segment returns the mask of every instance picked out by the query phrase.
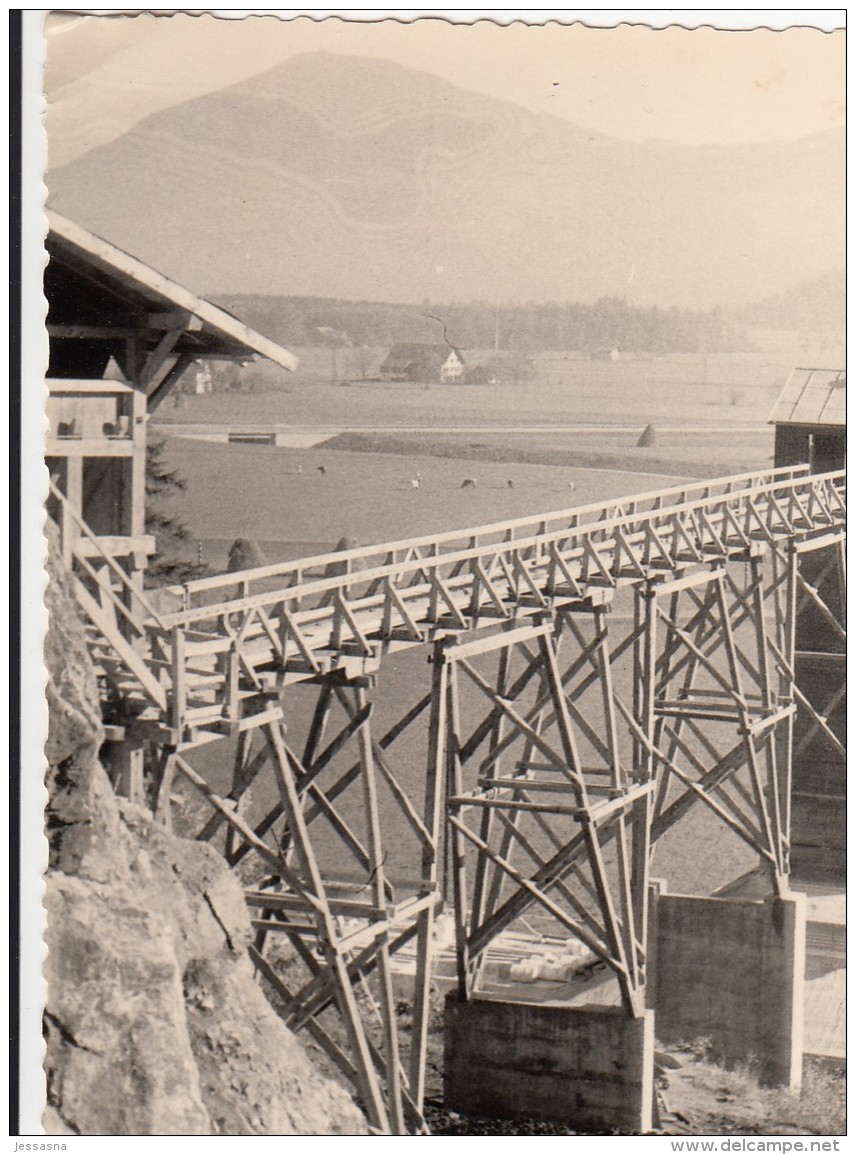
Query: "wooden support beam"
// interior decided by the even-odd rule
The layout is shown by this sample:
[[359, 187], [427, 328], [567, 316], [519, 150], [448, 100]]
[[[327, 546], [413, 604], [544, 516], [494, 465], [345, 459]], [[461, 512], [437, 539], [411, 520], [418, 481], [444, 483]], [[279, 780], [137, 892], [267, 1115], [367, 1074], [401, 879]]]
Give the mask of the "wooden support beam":
[[274, 771], [289, 828], [294, 838], [295, 854], [300, 866], [302, 878], [297, 889], [311, 899], [318, 921], [319, 939], [327, 965], [333, 973], [337, 1000], [349, 1039], [352, 1054], [358, 1074], [358, 1083], [370, 1121], [385, 1133], [390, 1130], [390, 1118], [380, 1086], [352, 986], [347, 975], [344, 957], [337, 948], [338, 936], [326, 902], [323, 882], [304, 820], [299, 797], [279, 726], [275, 724], [265, 729], [274, 754]]
[[[168, 816], [169, 776], [181, 772], [213, 807], [199, 835], [223, 838], [226, 859], [263, 875], [252, 889], [257, 962], [295, 1025], [305, 1027], [351, 1080], [376, 1130], [420, 1129], [424, 1096], [435, 916], [444, 890], [453, 895], [458, 986], [464, 998], [476, 991], [486, 950], [502, 931], [535, 905], [598, 952], [617, 975], [625, 1007], [638, 1014], [644, 1001], [648, 880], [652, 842], [692, 805], [703, 804], [763, 857], [779, 886], [787, 876], [793, 716], [798, 704], [825, 734], [827, 704], [807, 705], [793, 683], [798, 551], [843, 530], [843, 481], [769, 471], [588, 508], [274, 566], [175, 587], [182, 610], [158, 617], [142, 607], [136, 616], [137, 658], [113, 646], [112, 683], [126, 682], [145, 710], [131, 725], [158, 749], [152, 802]], [[371, 734], [366, 678], [392, 654], [427, 641], [436, 643], [431, 690], [378, 740]], [[416, 939], [413, 1033], [406, 1071], [401, 1061], [391, 977], [393, 953]], [[68, 554], [109, 644], [128, 610], [92, 558]], [[424, 798], [411, 799], [409, 779], [398, 774], [388, 747], [430, 708]], [[228, 797], [221, 797], [181, 755], [232, 730], [238, 741]], [[287, 743], [275, 690], [291, 712], [300, 708], [296, 682], [318, 686], [318, 701], [299, 753]], [[387, 870], [390, 838], [408, 837], [420, 869], [415, 894], [403, 901]], [[287, 937], [309, 978], [294, 990], [260, 951], [270, 933]], [[349, 887], [331, 878], [317, 852], [319, 831], [334, 831], [358, 866]], [[240, 811], [251, 780], [273, 778], [279, 798], [253, 826]], [[137, 381], [145, 377], [144, 345], [129, 331], [126, 364]], [[346, 1046], [336, 1043], [317, 1017], [335, 1004], [345, 1024]], [[634, 622], [607, 615], [602, 600], [634, 596]], [[630, 652], [633, 700], [623, 701], [612, 680]], [[472, 696], [459, 695], [461, 674], [479, 690], [480, 712], [468, 721]], [[178, 324], [165, 317], [156, 354], [165, 357]], [[448, 808], [449, 876], [442, 878], [444, 800]], [[149, 389], [154, 403], [175, 376], [175, 366]], [[823, 598], [822, 580], [815, 575], [803, 598]], [[379, 803], [387, 791], [397, 813], [394, 827]], [[252, 730], [263, 731], [264, 748], [252, 753]], [[341, 758], [352, 740], [358, 745], [357, 761]], [[328, 734], [338, 702], [346, 717]]]
[[191, 312], [183, 310], [171, 310], [173, 311], [151, 312], [146, 315], [146, 323], [149, 329], [172, 331], [200, 332], [204, 326], [201, 318]]
[[159, 406], [193, 361], [194, 357], [190, 353], [182, 352], [160, 380], [149, 383], [147, 391], [147, 408], [149, 413], [154, 412]]

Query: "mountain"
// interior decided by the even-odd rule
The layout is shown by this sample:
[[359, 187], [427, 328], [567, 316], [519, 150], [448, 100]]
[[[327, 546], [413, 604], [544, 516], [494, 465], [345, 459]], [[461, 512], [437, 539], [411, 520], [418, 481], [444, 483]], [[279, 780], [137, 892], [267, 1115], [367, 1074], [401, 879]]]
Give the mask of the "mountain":
[[467, 91], [428, 74], [372, 58], [315, 53], [297, 56], [251, 79], [157, 112], [117, 139], [48, 174], [51, 206], [199, 291], [211, 294], [259, 293], [387, 300], [591, 301], [607, 294], [643, 304], [735, 307], [840, 266], [844, 232], [844, 134], [836, 130], [799, 140], [726, 147], [626, 142], [589, 132], [565, 121]]
[[843, 339], [846, 327], [846, 274], [841, 269], [810, 280], [804, 280], [782, 292], [755, 303], [749, 304], [739, 311], [738, 320], [745, 325], [760, 328], [837, 335]]

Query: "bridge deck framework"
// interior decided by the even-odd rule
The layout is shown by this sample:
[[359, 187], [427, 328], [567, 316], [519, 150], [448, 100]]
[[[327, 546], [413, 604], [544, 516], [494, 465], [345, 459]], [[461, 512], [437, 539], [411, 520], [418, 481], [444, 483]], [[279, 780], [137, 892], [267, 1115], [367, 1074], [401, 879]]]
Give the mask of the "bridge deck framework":
[[[843, 474], [810, 475], [797, 466], [660, 491], [614, 502], [206, 579], [170, 591], [173, 608], [159, 611], [81, 524], [72, 561], [78, 597], [105, 692], [105, 711], [121, 754], [122, 788], [144, 800], [169, 825], [177, 777], [190, 784], [205, 804], [195, 837], [214, 842], [245, 880], [255, 935], [251, 955], [289, 1026], [305, 1030], [352, 1084], [372, 1126], [382, 1132], [423, 1131], [437, 917], [451, 899], [459, 999], [481, 990], [490, 946], [521, 919], [537, 918], [578, 945], [585, 962], [608, 967], [628, 1016], [644, 1014], [648, 963], [649, 875], [653, 847], [693, 806], [703, 805], [759, 856], [776, 894], [788, 894], [795, 714], [819, 742], [841, 747], [821, 704], [809, 701], [795, 681], [795, 623], [804, 604], [841, 632], [839, 586], [843, 579], [845, 494]], [[379, 733], [386, 674], [396, 653], [421, 647], [430, 660], [430, 684]], [[200, 768], [199, 748], [225, 737], [235, 744], [229, 781], [218, 784]], [[406, 947], [417, 955], [408, 1023], [403, 1026], [393, 973], [396, 954]]]

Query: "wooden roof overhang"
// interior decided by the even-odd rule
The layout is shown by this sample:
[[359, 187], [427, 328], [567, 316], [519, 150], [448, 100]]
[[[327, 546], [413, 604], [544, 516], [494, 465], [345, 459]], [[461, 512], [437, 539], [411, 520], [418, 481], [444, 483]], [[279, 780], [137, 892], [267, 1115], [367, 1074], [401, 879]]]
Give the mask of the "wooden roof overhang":
[[243, 360], [261, 356], [291, 371], [297, 367], [297, 358], [288, 350], [260, 334], [229, 313], [163, 275], [141, 261], [52, 210], [47, 210], [49, 230], [45, 245], [50, 259], [45, 272], [45, 292], [48, 302], [47, 325], [51, 348], [50, 376], [100, 376], [109, 357], [113, 356], [130, 382], [147, 393], [149, 410], [156, 407], [192, 361], [202, 357]]
[[776, 403], [769, 419], [771, 424], [815, 427], [821, 430], [840, 430], [846, 426], [846, 370], [839, 368], [835, 369], [798, 367], [793, 369]]

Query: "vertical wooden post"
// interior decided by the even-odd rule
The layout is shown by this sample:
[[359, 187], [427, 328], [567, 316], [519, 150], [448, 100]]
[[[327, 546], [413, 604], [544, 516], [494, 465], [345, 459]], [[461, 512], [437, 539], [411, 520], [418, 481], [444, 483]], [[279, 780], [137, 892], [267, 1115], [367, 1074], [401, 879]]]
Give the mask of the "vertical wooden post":
[[319, 943], [330, 971], [337, 1004], [346, 1028], [356, 1072], [356, 1083], [363, 1100], [364, 1108], [372, 1124], [386, 1134], [390, 1131], [390, 1123], [369, 1044], [360, 1015], [346, 961], [338, 945], [338, 933], [327, 903], [324, 885], [304, 819], [299, 796], [278, 722], [266, 724], [265, 730], [273, 755], [273, 765], [287, 824], [294, 838], [295, 854], [306, 889], [319, 901], [311, 906], [318, 928]]
[[187, 695], [185, 641], [184, 631], [181, 626], [174, 626], [171, 632], [171, 656], [172, 690], [170, 723], [178, 741], [183, 738], [186, 721], [186, 703]]
[[240, 665], [239, 650], [240, 642], [233, 640], [228, 652], [224, 654], [222, 659], [224, 666], [224, 697], [223, 714], [228, 723], [232, 734], [237, 733], [237, 729], [241, 716], [240, 683]]
[[[763, 707], [766, 712], [773, 712], [778, 705], [771, 678], [765, 609], [764, 584], [764, 562], [760, 557], [754, 556], [750, 559], [752, 612], [756, 642], [758, 670]], [[787, 835], [783, 827], [777, 746], [776, 727], [770, 727], [763, 737], [766, 772], [766, 794], [771, 816], [771, 825], [775, 846], [771, 847], [776, 858], [780, 875], [787, 876], [788, 870], [786, 851]]]
[[[385, 931], [375, 936], [375, 960], [380, 993], [380, 1012], [383, 1034], [387, 1097], [391, 1128], [394, 1134], [406, 1134], [403, 1108], [401, 1075], [393, 984], [389, 953], [389, 932]], [[368, 718], [358, 729], [358, 739], [362, 769], [362, 779], [373, 904], [378, 909], [383, 909], [387, 903], [384, 864], [384, 855], [377, 798], [373, 748], [370, 733], [370, 722]], [[366, 694], [362, 686], [356, 686], [355, 693], [357, 712], [366, 708]]]
[[[429, 723], [424, 812], [424, 821], [431, 840], [423, 845], [421, 865], [422, 894], [433, 894], [437, 886], [445, 783], [448, 680], [448, 671], [443, 642], [436, 642], [433, 649], [432, 692]], [[431, 1010], [430, 1006], [435, 908], [432, 903], [417, 916], [416, 970], [409, 1070], [410, 1093], [420, 1113], [424, 1102], [427, 1034]]]
[[[252, 731], [245, 731], [238, 734], [233, 765], [232, 782], [229, 795], [235, 802], [236, 810], [239, 810], [244, 790], [244, 780], [251, 749]], [[233, 826], [226, 823], [224, 847], [224, 857], [229, 860], [234, 852], [236, 839], [236, 832]]]
[[[657, 608], [655, 586], [650, 580], [635, 590], [634, 620], [642, 631], [634, 646], [634, 667], [636, 674], [634, 689], [634, 714], [641, 729], [650, 742], [654, 743], [657, 639]], [[631, 889], [636, 918], [636, 933], [647, 953], [649, 922], [649, 877], [651, 850], [652, 794], [648, 793], [632, 805], [631, 854], [632, 858]], [[650, 782], [656, 771], [655, 761], [650, 749], [634, 739], [634, 777], [638, 783]], [[642, 977], [647, 981], [647, 974]]]
[[[479, 855], [476, 864], [471, 913], [473, 927], [480, 925], [483, 918], [486, 895], [485, 890], [489, 860], [486, 855]], [[506, 696], [508, 689], [508, 677], [511, 653], [510, 647], [506, 646], [500, 650], [497, 677], [497, 693], [502, 697]], [[491, 730], [489, 744], [489, 751], [494, 754], [502, 739], [505, 727], [505, 715], [499, 714]], [[482, 811], [480, 836], [485, 843], [489, 843], [493, 816], [490, 808], [486, 808]], [[498, 759], [493, 765], [491, 773], [498, 777], [501, 772], [500, 763]], [[479, 970], [486, 956], [486, 952], [482, 952], [476, 965]]]
[[138, 740], [126, 738], [122, 740], [105, 744], [106, 759], [110, 768], [110, 775], [117, 793], [138, 805], [145, 805], [144, 772], [144, 745]]
[[159, 762], [152, 788], [152, 809], [156, 819], [164, 824], [168, 830], [172, 830], [171, 803], [171, 793], [176, 767], [175, 755], [176, 751], [174, 746], [164, 746], [159, 753]]
[[[780, 702], [790, 704], [795, 702], [795, 676], [798, 573], [799, 556], [793, 542], [789, 541], [785, 549], [785, 590], [779, 643], [782, 660], [779, 665], [778, 697]], [[780, 742], [780, 806], [785, 844], [783, 850], [783, 868], [790, 874], [790, 860], [792, 837], [792, 801], [794, 733], [795, 718], [792, 713], [778, 729]]]
[[[466, 845], [463, 837], [455, 825], [449, 824], [447, 828], [454, 902], [458, 993], [460, 1001], [466, 1001], [469, 996], [469, 952], [467, 940], [468, 918], [468, 898], [466, 882]], [[463, 790], [462, 767], [460, 748], [461, 744], [460, 709], [457, 668], [452, 660], [448, 675], [447, 781], [447, 791], [450, 796], [460, 795]], [[449, 813], [457, 813], [459, 808], [455, 806]]]
[[[83, 517], [83, 458], [78, 455], [70, 455], [67, 459], [67, 471], [65, 496], [70, 507], [79, 517]], [[69, 516], [64, 522], [63, 549], [63, 559], [70, 568], [74, 552], [75, 541], [81, 536], [80, 527], [73, 516]]]

